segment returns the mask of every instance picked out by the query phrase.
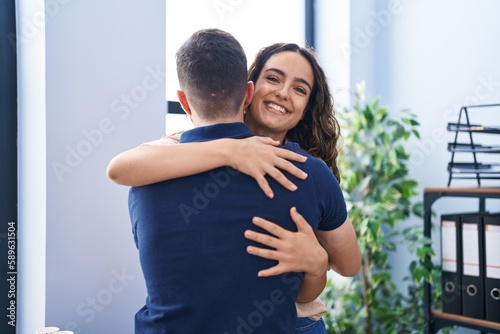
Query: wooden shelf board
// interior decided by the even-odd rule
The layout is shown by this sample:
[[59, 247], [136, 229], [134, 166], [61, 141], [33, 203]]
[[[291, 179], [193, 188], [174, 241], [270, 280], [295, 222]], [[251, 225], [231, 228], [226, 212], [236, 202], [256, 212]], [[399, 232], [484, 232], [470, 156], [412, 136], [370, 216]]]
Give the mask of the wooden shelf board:
[[440, 193], [444, 192], [449, 193], [460, 193], [483, 194], [500, 194], [500, 187], [425, 187], [424, 189], [424, 193], [429, 193], [431, 192]]
[[477, 319], [449, 313], [445, 313], [439, 310], [434, 310], [431, 312], [434, 317], [444, 319], [466, 323], [492, 329], [496, 329], [500, 330], [500, 323], [493, 322], [480, 319]]

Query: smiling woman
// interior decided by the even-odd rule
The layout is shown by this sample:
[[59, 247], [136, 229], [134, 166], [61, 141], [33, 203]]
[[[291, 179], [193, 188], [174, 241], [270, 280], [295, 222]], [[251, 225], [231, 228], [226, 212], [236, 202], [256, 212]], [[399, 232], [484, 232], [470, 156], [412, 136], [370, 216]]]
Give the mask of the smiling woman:
[[288, 130], [292, 128], [304, 117], [314, 81], [314, 76], [312, 68], [309, 62], [297, 52], [286, 51], [273, 55], [268, 59], [256, 81], [254, 96], [250, 110], [246, 115], [245, 121], [249, 127], [258, 133], [267, 135], [282, 143]]
[[[340, 135], [340, 128], [334, 114], [333, 99], [325, 72], [319, 64], [314, 52], [307, 48], [302, 48], [295, 44], [276, 43], [259, 51], [249, 71], [249, 80], [255, 82], [256, 88], [270, 80], [274, 84], [267, 86], [270, 90], [274, 90], [276, 96], [273, 101], [279, 98], [290, 99], [290, 96], [294, 96], [297, 103], [293, 105], [293, 110], [295, 123], [291, 122], [292, 118], [287, 119], [288, 131], [279, 123], [263, 123], [257, 128], [250, 128], [257, 133], [263, 132], [270, 135], [273, 139], [283, 142], [283, 135], [277, 136], [272, 129], [273, 125], [281, 133], [286, 133], [286, 141], [297, 142], [301, 148], [314, 156], [321, 158], [330, 168], [340, 182], [340, 176], [336, 163], [338, 152], [337, 142]], [[293, 83], [288, 85], [279, 84], [279, 78], [264, 74], [270, 69], [274, 72], [280, 73], [281, 79]], [[259, 105], [251, 104], [248, 109], [247, 118], [252, 117]], [[297, 101], [303, 101], [300, 97], [303, 93], [307, 95], [307, 104], [302, 104]], [[283, 87], [287, 87], [287, 94], [283, 95]], [[290, 72], [286, 73], [282, 70], [286, 68]], [[254, 96], [254, 100], [258, 103], [259, 99]], [[294, 67], [300, 64], [304, 67]], [[296, 114], [298, 110], [301, 118]], [[288, 101], [286, 105], [292, 105]], [[278, 62], [284, 60], [283, 64]], [[258, 119], [253, 117], [252, 121]]]

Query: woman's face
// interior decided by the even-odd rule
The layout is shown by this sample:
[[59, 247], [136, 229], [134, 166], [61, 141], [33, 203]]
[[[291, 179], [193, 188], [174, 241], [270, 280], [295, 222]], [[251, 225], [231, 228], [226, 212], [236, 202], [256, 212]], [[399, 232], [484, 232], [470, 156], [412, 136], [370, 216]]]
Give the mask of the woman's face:
[[257, 134], [264, 134], [282, 142], [288, 130], [296, 126], [302, 117], [310, 96], [313, 86], [314, 80], [314, 76], [312, 68], [307, 59], [298, 53], [290, 51], [285, 51], [273, 55], [267, 61], [264, 66], [255, 83], [255, 90], [252, 102], [246, 115], [245, 121], [250, 128]]

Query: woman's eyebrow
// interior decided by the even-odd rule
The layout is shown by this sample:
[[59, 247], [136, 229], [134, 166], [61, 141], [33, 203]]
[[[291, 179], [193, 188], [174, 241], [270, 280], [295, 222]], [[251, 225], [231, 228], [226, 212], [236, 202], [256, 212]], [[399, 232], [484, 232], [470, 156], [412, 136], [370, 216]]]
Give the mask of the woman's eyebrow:
[[[312, 87], [310, 83], [309, 83], [304, 79], [299, 77], [295, 77], [297, 78], [294, 78], [294, 81], [300, 82], [304, 84], [312, 91]], [[270, 71], [275, 72], [281, 75], [282, 76], [286, 76], [286, 73], [279, 69], [275, 68], [269, 68], [264, 71], [266, 72]]]

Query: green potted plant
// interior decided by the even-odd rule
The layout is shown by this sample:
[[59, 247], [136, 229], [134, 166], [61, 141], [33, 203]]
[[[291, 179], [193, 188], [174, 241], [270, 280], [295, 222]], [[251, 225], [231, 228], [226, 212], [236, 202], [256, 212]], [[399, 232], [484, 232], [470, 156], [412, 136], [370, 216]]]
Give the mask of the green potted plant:
[[[429, 258], [435, 255], [429, 240], [423, 236], [423, 223], [404, 228], [400, 227], [413, 213], [422, 218], [422, 205], [414, 200], [417, 193], [418, 184], [409, 173], [409, 154], [404, 144], [411, 137], [419, 138], [417, 117], [407, 109], [393, 114], [385, 107], [381, 106], [378, 98], [368, 102], [365, 97], [365, 86], [363, 81], [357, 85], [354, 95], [354, 102], [351, 108], [337, 108], [343, 134], [343, 146], [338, 160], [342, 177], [341, 186], [343, 190], [351, 219], [355, 228], [362, 253], [362, 267], [357, 277], [350, 280], [329, 279], [322, 297], [330, 312], [324, 317], [329, 333], [422, 333], [424, 316], [423, 307], [423, 280], [431, 282], [437, 281], [439, 272]], [[405, 279], [407, 286], [407, 294], [401, 293], [392, 277], [389, 253], [394, 252], [399, 243], [404, 244], [415, 257], [409, 264], [409, 271]]]

